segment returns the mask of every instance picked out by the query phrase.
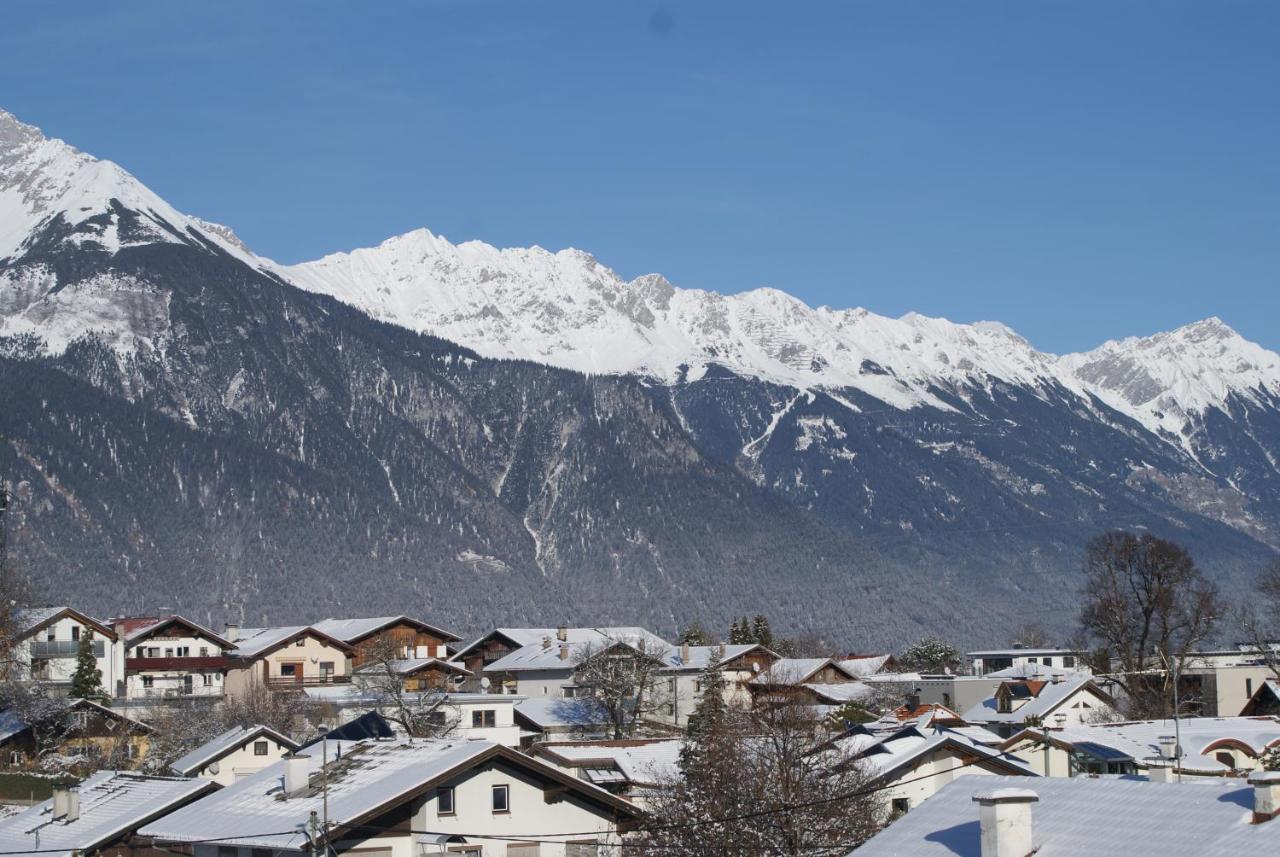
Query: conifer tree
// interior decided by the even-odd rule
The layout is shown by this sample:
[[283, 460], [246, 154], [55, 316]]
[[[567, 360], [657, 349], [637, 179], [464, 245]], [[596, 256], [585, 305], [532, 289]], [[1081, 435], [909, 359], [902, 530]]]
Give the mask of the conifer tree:
[[694, 646], [703, 646], [711, 644], [710, 636], [704, 628], [699, 622], [693, 622], [682, 632], [679, 638], [679, 643]]
[[102, 687], [102, 675], [93, 652], [93, 637], [90, 630], [81, 637], [77, 652], [75, 672], [72, 677], [69, 695], [73, 698], [83, 698], [105, 703], [108, 698]]
[[757, 614], [754, 618], [751, 630], [751, 639], [745, 642], [753, 642], [768, 648], [772, 648], [774, 641], [772, 635], [771, 628], [767, 617], [762, 614]]
[[718, 663], [711, 663], [700, 677], [702, 688], [702, 696], [688, 722], [688, 736], [696, 742], [701, 737], [715, 732], [722, 727], [726, 709], [724, 698], [724, 681]]

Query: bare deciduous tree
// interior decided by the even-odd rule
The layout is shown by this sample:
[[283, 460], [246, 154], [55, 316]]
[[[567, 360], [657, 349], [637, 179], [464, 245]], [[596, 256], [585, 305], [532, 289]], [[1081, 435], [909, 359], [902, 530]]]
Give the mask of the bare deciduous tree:
[[1215, 586], [1202, 574], [1187, 551], [1175, 543], [1150, 535], [1116, 531], [1094, 538], [1086, 550], [1080, 624], [1097, 647], [1092, 657], [1094, 672], [1109, 673], [1126, 694], [1127, 716], [1140, 718], [1172, 714], [1173, 676], [1184, 670], [1190, 652], [1209, 638], [1222, 609]]
[[416, 690], [406, 689], [402, 652], [393, 640], [383, 639], [375, 642], [365, 650], [366, 664], [360, 669], [359, 680], [364, 691], [372, 696], [384, 717], [400, 726], [410, 737], [443, 737], [457, 728], [459, 716], [455, 707], [449, 704], [446, 685]]
[[783, 700], [748, 712], [720, 708], [716, 717], [700, 718], [704, 726], [682, 752], [680, 775], [663, 784], [651, 802], [650, 819], [627, 849], [655, 857], [720, 855], [751, 857], [845, 853], [876, 833], [886, 816], [883, 803], [871, 789], [871, 779], [865, 768], [821, 747], [827, 736], [812, 707]]
[[1255, 582], [1255, 596], [1241, 610], [1241, 625], [1245, 631], [1249, 642], [1258, 652], [1261, 658], [1280, 681], [1280, 651], [1275, 647], [1280, 640], [1280, 559], [1276, 559], [1262, 570]]
[[666, 650], [647, 638], [625, 640], [609, 638], [600, 643], [586, 646], [575, 660], [574, 681], [577, 687], [599, 702], [608, 715], [615, 740], [634, 734], [646, 716], [653, 714], [662, 704], [656, 685]]

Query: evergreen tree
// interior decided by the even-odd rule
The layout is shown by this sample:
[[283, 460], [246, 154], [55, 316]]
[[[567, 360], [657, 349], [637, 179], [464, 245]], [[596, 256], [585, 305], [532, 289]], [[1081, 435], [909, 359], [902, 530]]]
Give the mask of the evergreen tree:
[[730, 644], [742, 644], [750, 642], [750, 626], [745, 616], [740, 620], [734, 619], [731, 626], [729, 638]]
[[762, 614], [757, 614], [754, 618], [751, 631], [751, 639], [747, 642], [753, 642], [768, 648], [772, 647], [774, 642], [772, 635], [771, 628], [767, 617]]
[[724, 683], [722, 674], [718, 664], [712, 663], [703, 673], [700, 679], [702, 686], [702, 696], [688, 723], [688, 736], [695, 741], [704, 736], [721, 730], [727, 708], [724, 699]]
[[694, 646], [702, 646], [709, 645], [711, 641], [710, 635], [699, 622], [693, 622], [682, 632], [679, 638], [679, 643]]
[[83, 698], [105, 703], [108, 698], [102, 687], [102, 675], [93, 652], [93, 637], [90, 630], [82, 636], [79, 643], [76, 659], [76, 668], [71, 681], [69, 696], [73, 698]]

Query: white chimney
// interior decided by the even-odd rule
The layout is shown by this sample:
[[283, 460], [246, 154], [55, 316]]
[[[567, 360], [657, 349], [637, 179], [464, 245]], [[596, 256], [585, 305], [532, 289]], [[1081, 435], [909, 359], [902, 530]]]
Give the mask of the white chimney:
[[71, 785], [63, 783], [58, 783], [53, 786], [52, 793], [52, 815], [53, 819], [59, 819], [65, 817], [67, 813], [70, 800], [70, 795]]
[[237, 623], [226, 623], [224, 627], [224, 638], [230, 642], [234, 643], [238, 642], [240, 635], [240, 625]]
[[560, 660], [565, 661], [569, 660], [570, 652], [570, 646], [566, 643], [563, 642], [559, 644], [559, 654]]
[[1151, 782], [1166, 783], [1174, 782], [1174, 770], [1170, 760], [1163, 757], [1157, 757], [1148, 760], [1148, 778]]
[[557, 638], [562, 642], [567, 642], [567, 627], [563, 626], [557, 627]]
[[1254, 804], [1253, 823], [1258, 824], [1266, 822], [1280, 814], [1280, 771], [1259, 771], [1249, 776], [1248, 783], [1254, 787]]
[[65, 822], [70, 823], [78, 820], [80, 813], [80, 799], [79, 788], [75, 785], [71, 785], [66, 788], [66, 799]]
[[1030, 789], [1014, 788], [1001, 788], [974, 795], [973, 800], [979, 804], [981, 857], [1027, 857], [1034, 852], [1031, 804], [1038, 801], [1038, 795]]
[[1056, 672], [1051, 675], [1051, 682], [1056, 685], [1056, 684], [1060, 684], [1064, 681], [1065, 677], [1061, 672]]
[[284, 757], [284, 772], [283, 783], [285, 795], [293, 795], [305, 789], [309, 783], [309, 756], [293, 754]]
[[681, 644], [680, 655], [681, 659], [684, 664], [688, 663], [690, 659], [690, 647], [687, 641]]
[[1158, 739], [1162, 758], [1173, 760], [1178, 756], [1177, 738], [1173, 735], [1161, 735]]

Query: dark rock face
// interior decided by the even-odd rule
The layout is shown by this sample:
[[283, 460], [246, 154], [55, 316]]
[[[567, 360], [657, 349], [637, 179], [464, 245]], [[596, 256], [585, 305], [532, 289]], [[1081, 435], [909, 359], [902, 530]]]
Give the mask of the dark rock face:
[[[210, 621], [310, 620], [340, 614], [418, 613], [463, 632], [494, 624], [639, 623], [668, 632], [695, 618], [722, 624], [735, 614], [766, 612], [784, 633], [814, 629], [853, 647], [892, 645], [929, 629], [969, 641], [1002, 642], [1025, 621], [1061, 628], [1072, 623], [1077, 562], [1085, 539], [1105, 528], [1145, 526], [1183, 541], [1230, 587], [1268, 557], [1280, 538], [1280, 402], [1239, 402], [1196, 425], [1200, 463], [1113, 411], [1061, 388], [937, 390], [956, 410], [895, 410], [856, 391], [804, 392], [719, 371], [668, 387], [629, 377], [589, 377], [530, 363], [486, 360], [459, 346], [377, 322], [328, 298], [300, 291], [233, 258], [193, 231], [176, 243], [144, 243], [109, 254], [93, 243], [90, 220], [71, 228], [55, 219], [0, 270], [0, 308], [55, 327], [71, 307], [106, 307], [106, 325], [50, 352], [30, 335], [0, 341], [0, 427], [16, 499], [10, 519], [10, 554], [52, 599], [102, 613], [170, 607]], [[119, 207], [111, 213], [124, 239], [136, 214]]]

